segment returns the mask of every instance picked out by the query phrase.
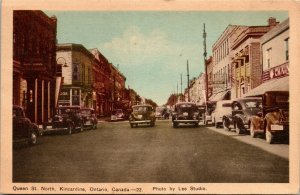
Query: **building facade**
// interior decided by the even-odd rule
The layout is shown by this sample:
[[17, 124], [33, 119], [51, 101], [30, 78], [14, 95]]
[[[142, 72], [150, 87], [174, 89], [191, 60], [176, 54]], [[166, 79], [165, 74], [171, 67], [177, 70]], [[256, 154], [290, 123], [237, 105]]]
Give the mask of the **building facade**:
[[94, 108], [99, 116], [105, 116], [109, 115], [111, 109], [112, 101], [111, 91], [110, 80], [111, 70], [110, 65], [108, 61], [104, 55], [96, 48], [95, 48], [90, 50], [90, 51], [95, 57], [95, 59], [93, 65], [94, 82], [93, 85], [93, 92], [94, 102], [95, 100]]
[[232, 73], [231, 60], [234, 54], [231, 49], [233, 42], [233, 34], [240, 34], [247, 26], [229, 25], [214, 44], [212, 48], [213, 56], [213, 88], [211, 100], [216, 101], [223, 99], [231, 99], [231, 92], [232, 80], [233, 76]]
[[58, 106], [77, 106], [93, 108], [93, 90], [94, 76], [93, 71], [94, 55], [88, 51], [85, 47], [80, 44], [57, 44], [57, 53], [56, 55], [58, 64], [62, 64], [62, 78], [61, 88], [59, 91]]
[[50, 118], [54, 111], [55, 107], [55, 101], [54, 96], [56, 88], [56, 44], [57, 24], [57, 20], [55, 16], [49, 17], [41, 11], [23, 11], [19, 10], [13, 12], [13, 104], [22, 106], [30, 120], [38, 124], [42, 123]]
[[200, 105], [204, 103], [205, 101], [205, 94], [206, 90], [205, 81], [205, 75], [204, 73], [200, 73], [198, 77], [192, 80], [190, 84], [190, 102], [196, 103], [196, 104]]
[[261, 95], [267, 91], [289, 91], [289, 58], [290, 60], [289, 53], [289, 19], [286, 20], [279, 24], [264, 35], [260, 38], [261, 44], [261, 53], [262, 75], [262, 84], [246, 93], [244, 96], [250, 96]]
[[245, 28], [240, 32], [232, 35], [232, 42], [231, 49], [233, 54], [233, 58], [231, 62], [232, 72], [233, 77], [232, 81], [231, 90], [231, 97], [232, 99], [241, 97], [250, 90], [258, 86], [262, 83], [262, 67], [260, 61], [260, 56], [261, 52], [260, 47], [260, 38], [271, 29], [277, 25], [278, 23], [275, 18], [269, 18], [268, 25], [264, 26], [249, 26]]

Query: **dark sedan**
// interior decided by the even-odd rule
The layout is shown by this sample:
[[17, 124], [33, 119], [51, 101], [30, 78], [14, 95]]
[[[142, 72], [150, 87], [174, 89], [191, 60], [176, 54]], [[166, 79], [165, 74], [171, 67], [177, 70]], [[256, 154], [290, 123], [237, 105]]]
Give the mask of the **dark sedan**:
[[247, 98], [242, 98], [234, 100], [231, 105], [232, 107], [232, 113], [229, 115], [223, 118], [223, 127], [228, 129], [235, 128], [237, 134], [245, 133], [249, 130], [251, 121], [251, 117], [256, 115], [257, 113], [261, 111], [262, 101], [262, 99], [258, 97], [245, 97]]
[[180, 102], [175, 105], [175, 107], [174, 111], [172, 115], [172, 119], [173, 127], [176, 128], [177, 128], [180, 123], [187, 124], [193, 124], [196, 128], [199, 124], [200, 119], [199, 115], [199, 111], [195, 103], [185, 102]]

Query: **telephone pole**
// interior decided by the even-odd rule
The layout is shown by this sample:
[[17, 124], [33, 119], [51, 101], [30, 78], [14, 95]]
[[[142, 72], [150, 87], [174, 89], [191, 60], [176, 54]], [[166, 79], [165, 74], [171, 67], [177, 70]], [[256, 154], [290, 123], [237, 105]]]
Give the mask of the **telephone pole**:
[[190, 98], [189, 85], [189, 68], [188, 59], [187, 62], [187, 82], [188, 96], [188, 102], [190, 102]]
[[203, 40], [204, 38], [203, 42], [204, 52], [203, 54], [204, 58], [205, 74], [205, 92], [206, 92], [205, 94], [206, 98], [205, 96], [206, 100], [205, 100], [207, 103], [208, 99], [208, 78], [207, 67], [206, 62], [207, 58], [206, 43], [206, 35], [205, 26], [205, 22], [203, 25], [204, 29], [203, 27]]

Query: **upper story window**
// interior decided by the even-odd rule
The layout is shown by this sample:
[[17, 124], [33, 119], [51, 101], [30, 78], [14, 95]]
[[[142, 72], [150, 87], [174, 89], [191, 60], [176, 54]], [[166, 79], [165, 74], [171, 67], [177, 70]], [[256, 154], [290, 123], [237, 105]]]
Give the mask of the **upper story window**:
[[289, 38], [288, 38], [284, 40], [285, 48], [285, 58], [287, 62], [289, 59]]
[[268, 48], [270, 49], [267, 49], [266, 54], [266, 62], [267, 68], [270, 68], [271, 64], [271, 58], [272, 48]]

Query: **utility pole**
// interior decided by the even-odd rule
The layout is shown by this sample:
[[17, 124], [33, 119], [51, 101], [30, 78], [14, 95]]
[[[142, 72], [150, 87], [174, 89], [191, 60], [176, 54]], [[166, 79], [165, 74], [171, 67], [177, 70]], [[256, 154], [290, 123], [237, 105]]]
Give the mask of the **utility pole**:
[[190, 102], [190, 98], [189, 85], [189, 68], [188, 59], [187, 62], [187, 82], [188, 96], [188, 102]]
[[205, 88], [206, 94], [205, 92], [206, 98], [205, 96], [206, 100], [205, 100], [207, 103], [208, 99], [208, 78], [207, 67], [206, 62], [207, 58], [206, 43], [206, 35], [205, 26], [205, 22], [203, 25], [204, 29], [203, 27], [203, 40], [204, 38], [203, 42], [204, 52], [203, 54], [204, 58], [205, 74]]

